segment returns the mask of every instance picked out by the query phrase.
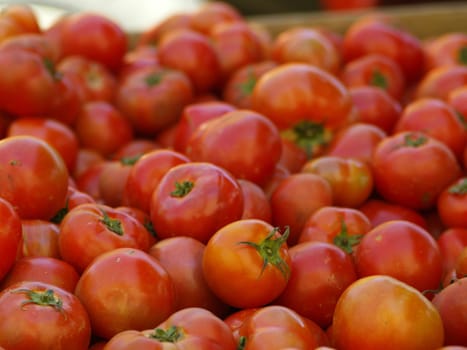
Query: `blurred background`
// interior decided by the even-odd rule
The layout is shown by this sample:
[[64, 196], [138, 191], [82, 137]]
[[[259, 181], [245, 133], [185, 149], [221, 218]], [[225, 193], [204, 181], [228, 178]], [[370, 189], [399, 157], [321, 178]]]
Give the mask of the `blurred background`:
[[[135, 1], [123, 0], [49, 0], [27, 1], [18, 0], [10, 1], [0, 0], [0, 7], [13, 3], [26, 3], [31, 5], [37, 13], [41, 26], [47, 27], [58, 17], [67, 12], [84, 11], [92, 11], [105, 14], [117, 22], [130, 32], [137, 32], [147, 28], [159, 21], [176, 12], [187, 12], [195, 10], [204, 2], [210, 0], [139, 0]], [[430, 3], [466, 2], [465, 0], [438, 1], [434, 0], [231, 0], [226, 2], [232, 4], [244, 15], [251, 16], [287, 13], [329, 11], [346, 11], [379, 6], [382, 7]]]

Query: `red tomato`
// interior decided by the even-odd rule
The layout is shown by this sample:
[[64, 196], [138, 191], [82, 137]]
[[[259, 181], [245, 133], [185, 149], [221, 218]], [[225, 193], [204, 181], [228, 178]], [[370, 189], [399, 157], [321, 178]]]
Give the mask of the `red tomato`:
[[172, 350], [192, 349], [215, 350], [219, 349], [228, 350], [235, 350], [236, 346], [235, 341], [227, 325], [220, 319], [213, 314], [206, 310], [201, 308], [186, 308], [173, 314], [155, 328], [141, 331], [131, 330], [123, 331], [117, 334], [106, 344], [105, 349], [110, 350], [122, 350], [130, 348], [143, 350], [174, 349]]
[[424, 229], [410, 222], [403, 220], [392, 220], [375, 227], [363, 236], [355, 252], [355, 261], [357, 272], [359, 277], [374, 275], [386, 275], [391, 276], [423, 292], [436, 289], [441, 283], [443, 271], [441, 252], [434, 238]]
[[270, 223], [272, 219], [271, 206], [266, 194], [262, 188], [256, 184], [250, 181], [243, 179], [237, 179], [238, 182], [242, 190], [244, 202], [244, 206], [243, 213], [241, 219], [259, 219]]
[[25, 281], [12, 285], [0, 292], [0, 309], [2, 314], [9, 316], [0, 318], [0, 343], [9, 350], [35, 349], [80, 350], [87, 349], [90, 343], [91, 335], [90, 321], [86, 310], [78, 298], [72, 293], [51, 284]]
[[182, 154], [172, 150], [166, 149], [158, 149], [153, 151], [148, 152], [139, 158], [130, 169], [123, 193], [123, 202], [149, 213], [152, 193], [159, 183], [161, 179], [169, 169], [177, 165], [187, 163], [191, 160]]
[[84, 103], [76, 119], [74, 126], [75, 133], [80, 143], [81, 147], [94, 150], [105, 157], [110, 156], [133, 139], [134, 134], [131, 123], [124, 116], [113, 104], [105, 101], [93, 101]]
[[14, 120], [9, 126], [7, 136], [29, 135], [37, 137], [47, 142], [59, 153], [66, 165], [69, 172], [72, 173], [75, 165], [79, 146], [77, 137], [73, 129], [65, 124], [56, 120], [44, 118], [36, 118], [23, 117]]
[[121, 160], [134, 160], [139, 158], [146, 153], [161, 148], [159, 144], [155, 141], [145, 138], [141, 137], [137, 137], [122, 146], [112, 155], [112, 159]]
[[466, 124], [467, 110], [466, 104], [467, 106], [467, 86], [462, 86], [455, 89], [450, 92], [447, 98], [447, 103], [454, 108], [457, 113], [458, 118], [461, 120], [465, 128]]
[[166, 238], [176, 236], [189, 236], [197, 239], [204, 243], [219, 229], [225, 225], [241, 218], [243, 211], [243, 195], [239, 184], [231, 174], [222, 168], [211, 163], [197, 162], [190, 162], [175, 166], [166, 172], [152, 194], [150, 205], [150, 217], [159, 238]]
[[305, 150], [292, 140], [285, 135], [281, 133], [281, 138], [282, 148], [281, 157], [279, 160], [278, 164], [283, 166], [291, 172], [289, 173], [295, 173], [299, 172], [308, 160], [309, 156]]
[[22, 246], [19, 256], [28, 257], [49, 257], [59, 259], [61, 258], [58, 245], [59, 226], [51, 221], [41, 220], [33, 219], [35, 220], [21, 220], [22, 228]]
[[341, 82], [334, 76], [319, 68], [304, 63], [287, 63], [270, 70], [259, 78], [254, 88], [252, 98], [252, 105], [253, 109], [269, 118], [281, 129], [286, 129], [295, 127], [301, 123], [305, 132], [312, 124], [322, 124], [328, 127], [333, 128], [345, 125], [352, 106], [350, 94]]
[[209, 34], [211, 30], [216, 24], [226, 22], [232, 22], [243, 21], [244, 19], [241, 13], [232, 5], [228, 3], [220, 1], [211, 1], [202, 4], [197, 10], [192, 13], [191, 26], [193, 29], [205, 34]]
[[17, 256], [17, 252], [20, 250], [22, 233], [21, 220], [11, 204], [6, 200], [0, 197], [0, 219], [2, 223], [0, 231], [0, 255], [3, 257], [0, 260], [0, 282], [11, 268], [15, 262]]
[[332, 331], [334, 346], [341, 350], [351, 349], [368, 350], [388, 348], [399, 349], [435, 349], [443, 345], [444, 339], [442, 319], [434, 306], [428, 299], [415, 289], [393, 277], [377, 275], [358, 279], [346, 289], [339, 299], [334, 313]]
[[148, 28], [143, 29], [141, 33], [138, 36], [136, 44], [136, 51], [141, 47], [155, 47], [162, 36], [169, 32], [173, 30], [184, 29], [190, 29], [191, 27], [192, 17], [193, 13], [183, 12], [177, 12], [167, 16]]
[[465, 124], [458, 116], [455, 110], [448, 103], [438, 99], [432, 98], [419, 98], [405, 106], [394, 128], [393, 132], [410, 131], [421, 131], [447, 145], [452, 151], [456, 155], [457, 159], [462, 159], [463, 151], [467, 144], [467, 129]]
[[406, 131], [391, 135], [379, 143], [373, 154], [373, 172], [376, 190], [382, 197], [390, 202], [416, 209], [428, 209], [435, 206], [437, 198], [444, 188], [461, 176], [461, 169], [452, 151], [442, 142], [420, 131]]
[[443, 322], [445, 334], [445, 345], [452, 345], [467, 346], [467, 335], [465, 331], [467, 327], [467, 301], [465, 297], [467, 294], [467, 277], [463, 277], [442, 289], [432, 300], [433, 304], [439, 312]]
[[466, 48], [467, 46], [467, 36], [465, 33], [457, 32], [450, 32], [448, 33], [439, 35], [431, 40], [429, 42], [424, 48], [426, 56], [426, 70], [428, 71], [433, 68], [445, 65], [463, 65], [467, 64]]
[[118, 80], [121, 81], [125, 80], [128, 75], [137, 70], [146, 67], [157, 67], [161, 65], [157, 56], [157, 51], [156, 47], [148, 44], [149, 45], [144, 45], [138, 46], [131, 50], [127, 51], [123, 58], [123, 63], [118, 73]]
[[224, 317], [229, 310], [229, 306], [218, 299], [211, 289], [208, 286], [203, 275], [202, 262], [203, 256], [205, 249], [205, 245], [196, 239], [189, 237], [180, 236], [161, 240], [150, 248], [149, 254], [157, 259], [170, 276], [174, 284], [176, 297], [175, 311], [190, 307], [198, 307], [206, 309], [210, 311], [219, 317]]
[[63, 56], [79, 55], [98, 62], [115, 72], [121, 67], [123, 57], [128, 48], [128, 38], [122, 27], [107, 16], [95, 13], [83, 12], [77, 12], [64, 17], [59, 25], [59, 43]]
[[340, 296], [348, 286], [356, 280], [357, 276], [352, 257], [338, 247], [330, 243], [320, 242], [306, 242], [294, 246], [289, 249], [291, 264], [291, 273], [290, 278], [285, 289], [275, 302], [290, 308], [315, 322], [324, 329], [331, 324], [336, 304]]
[[339, 76], [344, 84], [348, 87], [352, 87], [371, 86], [376, 87], [384, 91], [395, 100], [400, 101], [406, 91], [407, 83], [403, 72], [398, 64], [391, 58], [381, 54], [372, 53], [361, 56], [345, 64]]
[[82, 147], [78, 149], [77, 157], [74, 170], [72, 173], [72, 178], [76, 180], [78, 177], [90, 167], [104, 160], [103, 156], [95, 150]]
[[467, 85], [467, 67], [455, 65], [451, 66], [441, 66], [433, 69], [426, 73], [417, 85], [414, 94], [414, 98], [430, 97], [437, 98], [444, 100], [448, 99], [450, 93], [457, 88]]
[[257, 219], [244, 219], [235, 221], [220, 228], [209, 240], [206, 245], [203, 256], [202, 267], [205, 280], [212, 291], [227, 304], [237, 308], [251, 308], [263, 306], [273, 301], [285, 288], [289, 279], [290, 271], [290, 258], [286, 241], [288, 236], [288, 229], [282, 234], [279, 230], [268, 223]]
[[441, 233], [437, 240], [437, 242], [441, 252], [443, 261], [444, 271], [446, 273], [452, 270], [455, 266], [457, 260], [460, 255], [465, 247], [467, 247], [467, 228], [448, 228]]
[[59, 153], [46, 142], [33, 136], [11, 136], [0, 141], [0, 196], [11, 203], [22, 219], [50, 219], [58, 210], [64, 206], [68, 188], [68, 181], [69, 177], [66, 165]]
[[323, 6], [325, 10], [333, 11], [337, 11], [357, 9], [371, 8], [377, 6], [380, 1], [378, 0], [352, 0], [343, 2], [339, 0], [320, 0], [319, 3]]
[[124, 204], [123, 199], [123, 195], [128, 178], [134, 162], [133, 160], [110, 160], [102, 162], [103, 168], [98, 179], [98, 191], [100, 195], [100, 201], [101, 203], [111, 207], [116, 207]]
[[300, 171], [303, 173], [310, 173], [319, 175], [328, 181], [331, 186], [333, 197], [332, 203], [337, 206], [356, 208], [369, 198], [373, 191], [373, 177], [371, 167], [364, 162], [359, 160], [333, 156], [323, 156], [309, 160], [305, 163]]
[[270, 200], [272, 212], [272, 221], [273, 225], [280, 227], [290, 226], [290, 235], [287, 242], [293, 246], [297, 241], [307, 219], [315, 212], [322, 207], [328, 206], [332, 205], [333, 197], [332, 188], [328, 181], [320, 175], [309, 173], [299, 173], [290, 175], [279, 182], [271, 194]]
[[281, 139], [277, 127], [265, 116], [250, 110], [235, 110], [213, 119], [205, 122], [194, 131], [187, 144], [186, 153], [189, 158], [194, 161], [213, 163], [229, 171], [237, 178], [245, 179], [260, 185], [264, 184], [269, 178], [281, 155]]
[[300, 62], [313, 65], [331, 73], [336, 74], [340, 68], [340, 53], [329, 39], [317, 29], [313, 28], [296, 26], [291, 28], [281, 31], [272, 43], [271, 52], [271, 58], [279, 63]]
[[438, 198], [437, 205], [438, 213], [443, 223], [447, 227], [458, 227], [467, 228], [467, 177], [462, 177], [444, 189]]
[[9, 273], [2, 281], [0, 289], [4, 289], [16, 283], [26, 281], [41, 282], [50, 284], [61, 288], [73, 294], [76, 286], [79, 279], [79, 275], [75, 269], [69, 264], [62, 260], [50, 257], [22, 257], [16, 261]]
[[54, 64], [58, 62], [60, 55], [59, 47], [52, 42], [44, 35], [40, 33], [25, 33], [23, 34], [19, 34], [5, 39], [0, 42], [0, 50], [24, 50], [36, 53], [40, 55], [46, 62], [49, 61]]
[[109, 207], [105, 205], [92, 203], [82, 204], [70, 210], [61, 223], [58, 241], [61, 258], [69, 263], [81, 272], [99, 255], [105, 252], [122, 247], [137, 248], [143, 250], [149, 249], [149, 240], [145, 226], [128, 214], [115, 208]]
[[93, 334], [101, 338], [109, 339], [118, 333], [129, 329], [142, 330], [154, 327], [173, 313], [175, 304], [174, 285], [167, 272], [156, 259], [141, 250], [130, 248], [118, 248], [102, 254], [94, 260], [82, 274], [75, 289], [75, 295], [81, 300], [89, 315]]
[[143, 67], [128, 75], [126, 79], [119, 83], [116, 93], [116, 106], [125, 117], [129, 119], [134, 128], [137, 133], [145, 135], [152, 135], [173, 123], [177, 122], [184, 107], [192, 101], [194, 93], [192, 84], [186, 74], [181, 71], [168, 69], [160, 67]]
[[15, 25], [20, 31], [16, 34], [25, 33], [39, 33], [41, 30], [39, 25], [38, 18], [34, 10], [30, 5], [26, 4], [18, 4], [10, 3], [3, 9], [0, 18], [7, 18], [12, 20]]

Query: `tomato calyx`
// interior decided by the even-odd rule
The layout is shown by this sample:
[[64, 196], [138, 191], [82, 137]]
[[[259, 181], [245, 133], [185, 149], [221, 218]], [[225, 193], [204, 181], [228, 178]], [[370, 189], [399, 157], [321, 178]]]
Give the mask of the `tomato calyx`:
[[460, 182], [452, 186], [448, 189], [448, 193], [458, 195], [462, 195], [467, 194], [467, 178], [465, 179], [464, 179]]
[[63, 74], [57, 71], [54, 64], [52, 60], [48, 58], [44, 58], [43, 61], [43, 63], [46, 69], [53, 78], [55, 80], [59, 80], [62, 78]]
[[42, 306], [49, 306], [61, 312], [63, 311], [63, 302], [60, 298], [56, 296], [53, 290], [49, 289], [42, 291], [37, 291], [29, 289], [18, 289], [11, 292], [16, 293], [25, 293], [28, 299], [21, 302], [21, 308], [24, 309], [26, 305], [30, 304], [34, 304]]
[[286, 262], [282, 258], [279, 252], [281, 247], [287, 240], [289, 236], [290, 232], [290, 228], [287, 226], [285, 231], [279, 238], [274, 238], [275, 234], [280, 230], [276, 227], [259, 243], [252, 242], [248, 241], [242, 241], [237, 244], [244, 244], [252, 247], [257, 250], [263, 261], [260, 276], [262, 275], [268, 264], [270, 264], [275, 267], [281, 272], [285, 279], [289, 279], [288, 278], [290, 274], [290, 269]]
[[467, 130], [467, 121], [465, 116], [460, 112], [456, 110], [456, 114], [458, 118], [462, 124], [465, 130], [466, 128]]
[[145, 219], [143, 225], [149, 233], [153, 238], [158, 239], [157, 232], [155, 231], [154, 226], [151, 220], [147, 219]]
[[144, 80], [148, 87], [152, 87], [159, 84], [161, 82], [163, 75], [163, 73], [161, 72], [154, 72], [156, 73], [152, 73], [146, 76]]
[[173, 325], [166, 330], [161, 328], [156, 328], [153, 332], [148, 335], [149, 338], [159, 340], [157, 341], [164, 342], [175, 343], [183, 338], [183, 333], [181, 328], [174, 325]]
[[354, 246], [358, 245], [363, 237], [363, 234], [353, 235], [349, 235], [348, 233], [347, 226], [344, 220], [342, 220], [341, 223], [341, 230], [338, 235], [334, 236], [333, 243], [344, 251], [349, 254], [352, 254]]
[[414, 147], [418, 147], [424, 144], [428, 141], [427, 137], [422, 135], [411, 133], [404, 136], [404, 144], [405, 146]]
[[290, 129], [285, 130], [282, 134], [285, 138], [292, 141], [305, 151], [307, 159], [311, 159], [316, 152], [322, 147], [328, 144], [329, 140], [330, 142], [331, 135], [330, 131], [322, 123], [318, 123], [307, 120], [303, 120], [296, 124]]
[[184, 180], [186, 181], [179, 182], [175, 182], [175, 190], [170, 193], [171, 196], [180, 198], [184, 197], [189, 193], [190, 193], [194, 186], [194, 183], [190, 181]]
[[467, 46], [464, 46], [460, 48], [458, 52], [458, 61], [460, 64], [467, 65]]
[[59, 224], [61, 223], [66, 215], [69, 211], [69, 200], [67, 199], [65, 203], [65, 206], [58, 210], [58, 211], [50, 220], [52, 223]]
[[385, 90], [388, 88], [388, 83], [386, 78], [380, 71], [376, 70], [374, 70], [371, 77], [370, 84], [373, 86], [378, 87]]
[[135, 164], [142, 156], [142, 154], [140, 154], [133, 156], [123, 157], [120, 159], [120, 163], [125, 166], [131, 166]]
[[106, 211], [102, 210], [103, 218], [99, 221], [101, 222], [111, 231], [115, 233], [120, 236], [123, 236], [124, 233], [122, 225], [120, 220], [112, 218], [108, 215]]
[[241, 93], [242, 96], [247, 96], [251, 95], [255, 86], [257, 82], [257, 79], [254, 74], [252, 70], [251, 69], [248, 73], [245, 81], [239, 84], [239, 89]]
[[244, 336], [240, 336], [236, 350], [244, 350], [246, 346], [247, 338]]

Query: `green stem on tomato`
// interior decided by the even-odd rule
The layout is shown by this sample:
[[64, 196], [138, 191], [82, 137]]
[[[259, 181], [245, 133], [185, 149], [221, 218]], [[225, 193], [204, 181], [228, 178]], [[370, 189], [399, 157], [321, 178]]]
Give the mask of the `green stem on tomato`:
[[154, 332], [150, 333], [148, 337], [152, 339], [156, 339], [160, 341], [161, 342], [167, 342], [174, 343], [182, 339], [183, 337], [182, 329], [181, 328], [174, 325], [173, 325], [166, 330], [161, 328], [158, 328], [154, 329]]
[[334, 236], [333, 243], [344, 251], [349, 254], [352, 254], [354, 246], [358, 245], [360, 242], [363, 236], [363, 234], [355, 235], [349, 235], [348, 232], [347, 226], [344, 219], [341, 222], [341, 230], [338, 235]]
[[448, 193], [458, 195], [462, 195], [467, 194], [467, 178], [464, 178], [463, 180], [450, 187], [449, 186]]
[[426, 136], [419, 134], [414, 133], [410, 133], [406, 135], [404, 139], [404, 145], [411, 147], [418, 147], [424, 144], [428, 141], [428, 138]]
[[13, 291], [13, 293], [25, 293], [28, 299], [21, 303], [22, 310], [27, 304], [33, 304], [43, 306], [49, 306], [61, 312], [63, 311], [63, 301], [55, 294], [53, 290], [49, 289], [42, 291], [37, 291], [29, 289], [18, 289]]
[[122, 236], [124, 233], [121, 221], [117, 219], [112, 218], [103, 210], [102, 209], [103, 217], [100, 221], [105, 224], [108, 229], [113, 232], [120, 236]]
[[169, 194], [173, 197], [178, 197], [180, 198], [185, 196], [189, 193], [190, 193], [194, 186], [194, 183], [186, 180], [186, 181], [179, 182], [175, 182], [175, 190]]
[[378, 87], [385, 90], [388, 88], [388, 84], [387, 79], [380, 71], [376, 70], [374, 70], [371, 77], [370, 84], [373, 86]]

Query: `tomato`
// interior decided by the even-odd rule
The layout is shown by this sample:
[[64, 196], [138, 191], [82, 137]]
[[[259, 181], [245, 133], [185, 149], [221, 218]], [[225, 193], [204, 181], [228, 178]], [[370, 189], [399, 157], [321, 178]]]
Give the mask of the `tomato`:
[[0, 197], [0, 218], [2, 225], [0, 231], [0, 254], [2, 258], [0, 261], [0, 282], [11, 268], [15, 262], [19, 250], [21, 246], [22, 229], [20, 217], [18, 215], [11, 204], [6, 200]]
[[101, 173], [105, 170], [106, 162], [104, 161], [99, 161], [91, 165], [76, 178], [76, 185], [79, 190], [89, 195], [97, 202], [101, 201], [101, 197], [99, 185]]
[[466, 50], [467, 44], [467, 36], [465, 33], [455, 32], [450, 32], [448, 33], [439, 35], [431, 40], [429, 42], [424, 48], [426, 56], [426, 70], [428, 71], [433, 68], [445, 65], [463, 65], [467, 64]]
[[3, 10], [2, 8], [1, 18], [7, 18], [12, 20], [16, 27], [21, 31], [16, 34], [25, 33], [39, 33], [41, 30], [39, 25], [38, 18], [34, 10], [30, 5], [26, 4], [19, 4], [9, 3]]
[[404, 74], [399, 65], [391, 58], [380, 54], [372, 53], [355, 59], [345, 64], [339, 75], [343, 83], [348, 87], [372, 86], [381, 89], [391, 97], [397, 101], [401, 100], [406, 92], [407, 84]]
[[144, 226], [148, 234], [149, 242], [149, 247], [153, 246], [158, 241], [156, 232], [155, 232], [149, 217], [149, 213], [135, 207], [122, 205], [124, 206], [117, 206], [116, 209], [133, 217]]
[[137, 70], [141, 68], [148, 67], [156, 67], [160, 65], [157, 55], [157, 51], [156, 47], [148, 44], [149, 45], [144, 45], [138, 46], [131, 50], [127, 51], [123, 58], [122, 66], [119, 71], [117, 77], [119, 81], [125, 80], [128, 75]]
[[71, 127], [73, 127], [82, 105], [82, 98], [79, 86], [75, 82], [71, 76], [65, 75], [61, 75], [60, 79], [57, 82], [57, 97], [52, 109], [46, 116], [59, 121]]
[[75, 290], [75, 294], [81, 301], [88, 312], [91, 322], [93, 334], [104, 339], [109, 339], [118, 333], [127, 329], [142, 330], [154, 327], [174, 312], [175, 302], [174, 285], [167, 272], [158, 261], [147, 253], [137, 249], [129, 248], [117, 248], [102, 254], [97, 257], [81, 275]]
[[402, 220], [409, 221], [423, 228], [428, 230], [429, 226], [425, 217], [415, 210], [404, 206], [395, 204], [376, 198], [371, 198], [358, 208], [370, 221], [373, 228], [385, 222], [393, 220]]
[[289, 279], [290, 271], [290, 258], [286, 242], [288, 235], [288, 228], [283, 231], [262, 220], [254, 219], [244, 219], [235, 221], [222, 227], [208, 240], [203, 255], [202, 266], [204, 277], [209, 287], [222, 301], [236, 308], [250, 308], [263, 306], [274, 300], [285, 288]]
[[221, 74], [221, 64], [214, 45], [208, 36], [192, 30], [183, 29], [181, 30], [171, 31], [165, 34], [159, 42], [157, 48], [158, 58], [162, 66], [173, 69], [179, 70], [188, 76], [197, 94], [206, 93], [219, 85]]
[[101, 203], [111, 207], [115, 207], [124, 204], [123, 199], [123, 195], [129, 174], [135, 161], [123, 159], [124, 160], [107, 160], [102, 163], [103, 167], [98, 179], [98, 190], [100, 197], [100, 201]]
[[114, 72], [118, 70], [121, 66], [123, 57], [128, 48], [128, 38], [122, 27], [108, 17], [97, 13], [81, 12], [70, 14], [62, 19], [59, 25], [59, 43], [63, 57], [75, 55], [81, 56], [98, 62]]
[[281, 129], [291, 128], [300, 123], [305, 124], [323, 124], [331, 128], [345, 125], [352, 106], [350, 94], [341, 82], [334, 76], [319, 68], [304, 63], [289, 63], [280, 65], [270, 70], [259, 78], [253, 90], [252, 101], [252, 108], [258, 112], [268, 117]]
[[453, 66], [447, 65], [449, 66], [442, 66], [434, 68], [427, 72], [419, 82], [416, 87], [414, 95], [414, 98], [431, 97], [446, 100], [451, 92], [457, 88], [464, 86], [467, 82], [467, 67], [455, 65]]
[[466, 104], [467, 98], [467, 87], [462, 86], [451, 91], [447, 98], [447, 103], [454, 108], [457, 113], [459, 119], [463, 122], [465, 127], [467, 112]]
[[284, 166], [291, 173], [298, 173], [302, 168], [308, 160], [309, 156], [305, 150], [292, 140], [283, 134], [281, 134], [282, 152], [278, 164]]
[[436, 294], [432, 301], [433, 304], [439, 312], [443, 321], [445, 333], [445, 345], [452, 345], [467, 346], [467, 336], [465, 330], [467, 326], [467, 301], [465, 297], [467, 290], [467, 277], [463, 277], [442, 289], [438, 294]]
[[48, 39], [45, 35], [38, 33], [26, 33], [22, 34], [18, 34], [1, 41], [0, 44], [0, 50], [24, 50], [33, 52], [39, 54], [46, 62], [49, 61], [52, 63], [57, 63], [60, 56], [60, 52], [58, 46]]
[[428, 209], [435, 206], [437, 198], [444, 188], [461, 176], [461, 168], [452, 151], [442, 142], [420, 131], [406, 131], [391, 135], [379, 143], [373, 154], [373, 172], [376, 190], [382, 197], [390, 202], [414, 209]]
[[219, 317], [225, 316], [229, 310], [229, 306], [218, 299], [208, 286], [203, 275], [202, 262], [205, 246], [202, 242], [190, 237], [181, 236], [164, 239], [158, 242], [149, 249], [148, 253], [152, 256], [156, 258], [168, 273], [174, 283], [176, 298], [176, 303], [175, 310], [177, 311], [185, 308], [196, 307], [207, 309]]
[[458, 227], [467, 228], [467, 211], [466, 207], [467, 203], [467, 177], [462, 177], [444, 189], [438, 198], [437, 205], [437, 210], [444, 225], [448, 227]]
[[315, 322], [324, 329], [331, 324], [335, 306], [340, 296], [348, 286], [356, 280], [357, 276], [352, 257], [338, 247], [330, 243], [322, 242], [308, 242], [297, 244], [289, 249], [291, 264], [291, 273], [290, 278], [285, 289], [275, 302], [290, 308]]
[[155, 141], [147, 138], [141, 137], [136, 137], [120, 147], [111, 157], [112, 159], [121, 160], [134, 160], [139, 158], [146, 153], [162, 147]]
[[298, 173], [289, 175], [279, 182], [271, 194], [270, 200], [272, 212], [272, 221], [273, 225], [280, 227], [290, 226], [290, 235], [287, 242], [293, 246], [297, 241], [307, 219], [316, 211], [322, 207], [333, 205], [333, 197], [332, 188], [328, 181], [323, 177], [319, 175], [310, 173]]
[[47, 220], [41, 220], [34, 219], [30, 220], [21, 220], [22, 232], [22, 244], [19, 256], [30, 257], [48, 257], [60, 259], [61, 258], [58, 245], [59, 226], [57, 224]]
[[60, 231], [58, 241], [61, 258], [69, 263], [81, 272], [99, 255], [105, 252], [122, 247], [136, 248], [144, 250], [149, 249], [149, 238], [145, 226], [128, 214], [111, 207], [102, 204], [90, 203], [86, 204], [82, 204], [70, 210], [63, 219], [60, 225]]
[[16, 283], [26, 281], [30, 281], [47, 283], [61, 288], [71, 293], [73, 293], [79, 278], [79, 276], [77, 272], [71, 265], [60, 259], [41, 256], [43, 257], [23, 257], [17, 260], [8, 274], [2, 281], [1, 285], [1, 289], [4, 289]]
[[236, 350], [236, 345], [234, 339], [227, 325], [220, 319], [213, 314], [206, 310], [201, 308], [186, 308], [173, 314], [155, 328], [141, 331], [129, 330], [124, 331], [117, 334], [106, 344], [105, 349], [112, 350], [122, 350], [130, 348], [143, 350], [174, 349], [196, 349], [215, 350], [219, 349], [228, 350]]
[[0, 344], [10, 350], [35, 349], [55, 349], [80, 350], [87, 349], [91, 338], [91, 330], [90, 321], [86, 310], [76, 296], [72, 293], [48, 283], [24, 281], [14, 284], [0, 292], [0, 309], [2, 314], [9, 316], [0, 318]]
[[339, 349], [380, 349], [384, 348], [401, 349], [435, 349], [442, 346], [444, 341], [443, 323], [439, 313], [431, 302], [417, 290], [402, 282], [392, 277], [379, 275], [360, 278], [348, 287], [342, 294], [337, 303], [333, 319], [332, 333], [335, 347]]
[[467, 245], [467, 228], [455, 228], [449, 228], [443, 231], [438, 238], [437, 241], [439, 247], [442, 255], [444, 271], [446, 273], [452, 270], [455, 266], [457, 260], [463, 250]]
[[243, 179], [237, 179], [238, 182], [242, 190], [243, 198], [244, 205], [243, 212], [241, 219], [260, 219], [270, 223], [272, 219], [271, 206], [266, 194], [262, 188], [256, 184], [250, 181]]
[[458, 116], [455, 110], [447, 102], [433, 98], [421, 98], [412, 102], [405, 106], [394, 128], [394, 132], [407, 131], [421, 131], [447, 145], [452, 151], [456, 155], [457, 159], [461, 159], [465, 148], [467, 144], [467, 128], [465, 124]]
[[[155, 47], [162, 36], [167, 33], [173, 30], [184, 29], [190, 29], [192, 20], [192, 13], [184, 12], [177, 12], [167, 16], [148, 28], [143, 29], [136, 40], [136, 51], [138, 51], [140, 47]], [[130, 50], [131, 52], [135, 50]]]
[[342, 11], [356, 9], [360, 9], [371, 8], [376, 6], [381, 2], [378, 0], [353, 0], [344, 2], [337, 0], [320, 0], [319, 2], [324, 9], [330, 11]]
[[323, 156], [309, 160], [305, 163], [300, 171], [303, 173], [311, 173], [319, 175], [328, 181], [332, 189], [333, 198], [332, 203], [337, 206], [356, 208], [369, 198], [373, 191], [373, 177], [371, 167], [364, 162], [356, 159], [350, 159], [333, 156]]
[[121, 112], [111, 103], [104, 101], [93, 101], [84, 103], [81, 110], [76, 119], [74, 126], [75, 133], [80, 143], [81, 147], [94, 150], [103, 156], [107, 158], [133, 139], [134, 133], [131, 124]]
[[272, 43], [271, 52], [271, 58], [279, 63], [298, 62], [306, 63], [320, 68], [333, 74], [337, 74], [340, 68], [340, 53], [329, 39], [317, 29], [313, 28], [295, 26], [295, 27], [281, 31]]
[[328, 344], [328, 340], [323, 330], [314, 322], [302, 316], [298, 313], [291, 309], [280, 305], [270, 305], [258, 309], [246, 319], [239, 329], [240, 340], [239, 347], [245, 350], [253, 350], [306, 349], [314, 349], [319, 346]]
[[231, 22], [244, 21], [242, 14], [232, 5], [228, 3], [220, 1], [213, 1], [211, 2], [203, 3], [199, 8], [192, 13], [191, 24], [191, 28], [205, 34], [209, 34], [212, 28], [219, 23]]
[[74, 170], [79, 146], [77, 137], [72, 128], [65, 124], [56, 120], [44, 118], [35, 118], [23, 117], [15, 120], [10, 124], [7, 133], [7, 137], [9, 136], [28, 135], [37, 137], [49, 143], [59, 153], [66, 165], [68, 170], [70, 173]]
[[354, 246], [358, 245], [363, 235], [370, 231], [372, 227], [368, 218], [359, 210], [351, 208], [332, 206], [325, 206], [314, 212], [306, 221], [299, 237], [298, 243], [302, 243], [310, 241], [314, 241], [330, 243], [334, 244], [350, 254], [354, 253]]
[[252, 109], [252, 93], [257, 81], [259, 77], [273, 68], [277, 67], [278, 63], [271, 60], [264, 60], [264, 61], [247, 64], [236, 70], [232, 73], [224, 84], [222, 90], [222, 100], [235, 106], [242, 109]]
[[59, 153], [46, 142], [33, 136], [11, 136], [0, 141], [0, 196], [11, 203], [22, 219], [49, 219], [64, 205], [67, 193], [69, 176], [66, 165]]
[[183, 109], [187, 105], [192, 101], [194, 93], [192, 84], [186, 74], [180, 71], [158, 67], [143, 67], [128, 75], [119, 85], [116, 92], [115, 105], [120, 111], [131, 123], [136, 132], [147, 136], [152, 135], [178, 120]]
[[123, 197], [122, 201], [129, 205], [134, 206], [148, 213], [150, 210], [150, 203], [152, 194], [163, 176], [168, 170], [177, 165], [187, 163], [191, 160], [181, 153], [167, 149], [158, 149], [153, 151], [148, 152], [139, 158], [130, 169], [123, 191]]
[[281, 139], [277, 127], [265, 116], [250, 110], [235, 110], [203, 123], [201, 127], [195, 129], [187, 144], [186, 153], [189, 158], [194, 161], [213, 163], [228, 170], [237, 178], [245, 179], [260, 185], [264, 184], [269, 178], [281, 155]]
[[372, 160], [372, 155], [376, 147], [387, 135], [385, 131], [376, 125], [365, 123], [357, 122], [341, 129], [335, 133], [332, 139], [324, 152], [324, 155], [358, 159], [365, 162], [371, 166]]
[[[415, 288], [421, 292], [425, 292], [436, 289], [441, 283], [443, 271], [441, 252], [434, 238], [424, 229], [410, 222], [403, 220], [392, 220], [375, 227], [365, 234], [358, 245], [355, 252], [355, 262], [358, 276], [363, 277], [373, 275], [386, 275], [391, 276]], [[397, 264], [393, 263], [397, 260]]]

